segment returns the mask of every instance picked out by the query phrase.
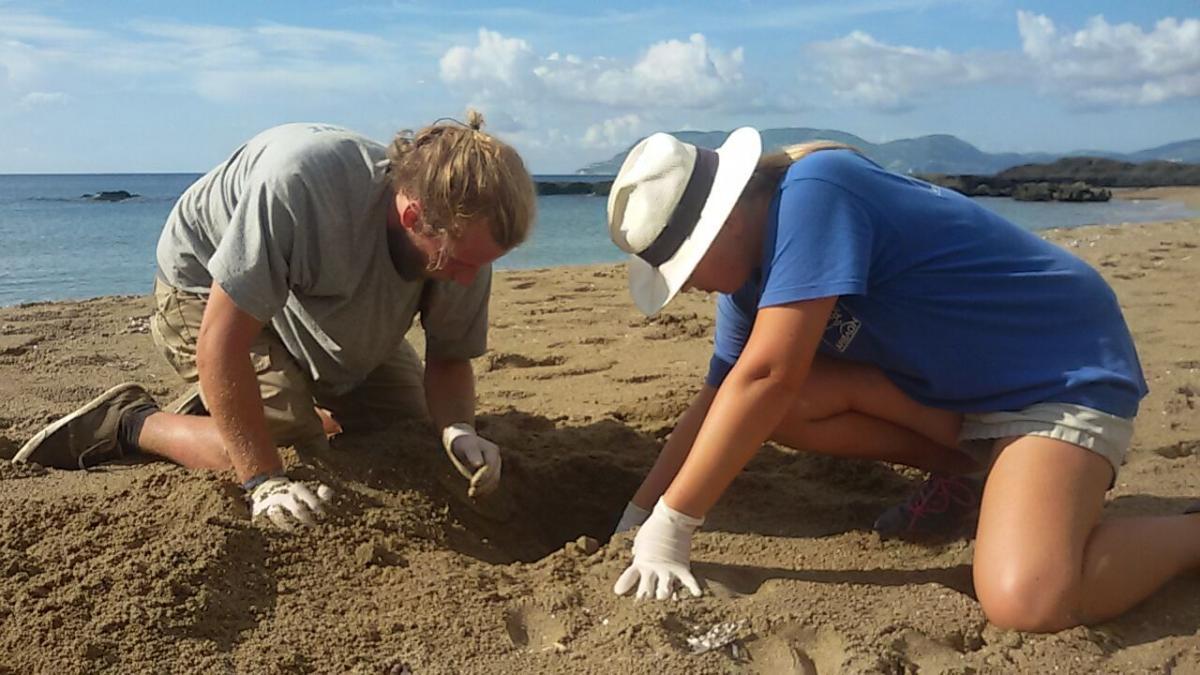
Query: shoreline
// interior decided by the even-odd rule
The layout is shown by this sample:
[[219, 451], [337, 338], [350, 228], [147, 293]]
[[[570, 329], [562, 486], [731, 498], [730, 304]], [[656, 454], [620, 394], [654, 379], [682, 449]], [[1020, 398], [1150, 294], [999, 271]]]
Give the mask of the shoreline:
[[1190, 209], [1200, 211], [1200, 186], [1164, 186], [1162, 187], [1138, 188], [1111, 188], [1114, 198], [1130, 201], [1147, 200], [1176, 201], [1182, 203]]

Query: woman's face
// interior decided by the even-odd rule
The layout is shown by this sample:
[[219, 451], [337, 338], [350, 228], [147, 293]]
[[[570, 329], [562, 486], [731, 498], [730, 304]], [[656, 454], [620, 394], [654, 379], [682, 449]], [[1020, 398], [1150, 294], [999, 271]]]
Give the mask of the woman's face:
[[762, 252], [762, 240], [767, 212], [756, 200], [742, 200], [736, 205], [709, 249], [694, 270], [684, 289], [696, 289], [710, 292], [733, 293], [744, 285], [759, 265]]

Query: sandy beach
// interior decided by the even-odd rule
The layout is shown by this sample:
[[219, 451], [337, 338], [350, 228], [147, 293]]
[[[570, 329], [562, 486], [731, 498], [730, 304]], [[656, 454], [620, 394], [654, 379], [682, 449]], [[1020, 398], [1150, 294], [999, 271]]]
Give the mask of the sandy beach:
[[[1052, 635], [1020, 634], [989, 627], [972, 595], [969, 539], [933, 546], [879, 540], [869, 529], [874, 516], [916, 486], [920, 475], [879, 464], [835, 460], [766, 445], [710, 516], [692, 554], [709, 592], [698, 600], [638, 604], [610, 590], [627, 559], [628, 535], [606, 541], [621, 511], [703, 377], [711, 347], [713, 297], [689, 293], [657, 319], [642, 318], [627, 297], [623, 267], [594, 266], [497, 273], [492, 308], [491, 352], [476, 362], [481, 430], [504, 447], [508, 516], [479, 513], [455, 496], [453, 478], [432, 433], [409, 425], [371, 436], [344, 434], [326, 456], [285, 455], [299, 478], [319, 478], [339, 491], [336, 516], [314, 530], [290, 536], [252, 526], [232, 476], [188, 471], [166, 463], [130, 461], [84, 473], [0, 463], [0, 673], [398, 673], [657, 673], [735, 673], [1200, 672], [1200, 575], [1180, 579], [1120, 620]], [[1138, 417], [1135, 446], [1110, 495], [1109, 515], [1177, 513], [1200, 493], [1200, 219], [1120, 227], [1087, 227], [1046, 234], [1102, 271], [1121, 298], [1152, 389]], [[147, 334], [147, 297], [108, 297], [80, 302], [32, 304], [0, 309], [0, 456], [9, 456], [37, 429], [119, 381], [138, 381], [164, 402], [183, 388]], [[723, 622], [736, 623], [737, 648], [692, 655], [685, 640]], [[1170, 198], [1196, 200], [1200, 188], [1174, 189]]]

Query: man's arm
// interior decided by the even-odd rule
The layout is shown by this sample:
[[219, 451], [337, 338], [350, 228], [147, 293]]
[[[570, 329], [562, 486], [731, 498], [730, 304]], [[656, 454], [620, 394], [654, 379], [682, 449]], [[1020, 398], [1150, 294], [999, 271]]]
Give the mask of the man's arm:
[[499, 486], [502, 461], [499, 448], [495, 443], [479, 436], [474, 428], [475, 384], [473, 371], [469, 359], [442, 359], [427, 356], [425, 379], [426, 402], [432, 420], [441, 433], [442, 445], [457, 470], [469, 480], [468, 497], [482, 496], [492, 492]]
[[475, 379], [470, 361], [465, 359], [443, 359], [427, 355], [424, 378], [425, 397], [429, 412], [436, 429], [441, 430], [456, 423], [474, 425], [475, 397]]
[[281, 459], [268, 430], [257, 380], [249, 355], [251, 346], [265, 324], [239, 308], [218, 284], [213, 283], [201, 325], [197, 347], [197, 365], [201, 387], [212, 417], [216, 424], [239, 481], [243, 483], [254, 477], [279, 473], [282, 468]]

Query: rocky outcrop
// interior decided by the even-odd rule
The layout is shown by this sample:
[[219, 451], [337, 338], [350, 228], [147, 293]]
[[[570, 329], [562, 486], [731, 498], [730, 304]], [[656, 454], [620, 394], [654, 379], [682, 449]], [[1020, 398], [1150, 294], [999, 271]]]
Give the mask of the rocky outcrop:
[[608, 196], [614, 181], [537, 181], [536, 186], [538, 195], [585, 195]]
[[1103, 202], [1111, 199], [1111, 190], [1098, 188], [1083, 182], [1022, 181], [999, 176], [954, 175], [933, 174], [920, 176], [925, 181], [957, 191], [968, 196], [997, 197], [1010, 197], [1017, 200], [1025, 201]]
[[141, 196], [124, 190], [117, 190], [115, 191], [102, 191], [95, 193], [81, 195], [81, 198], [96, 201], [116, 202], [128, 199]]

